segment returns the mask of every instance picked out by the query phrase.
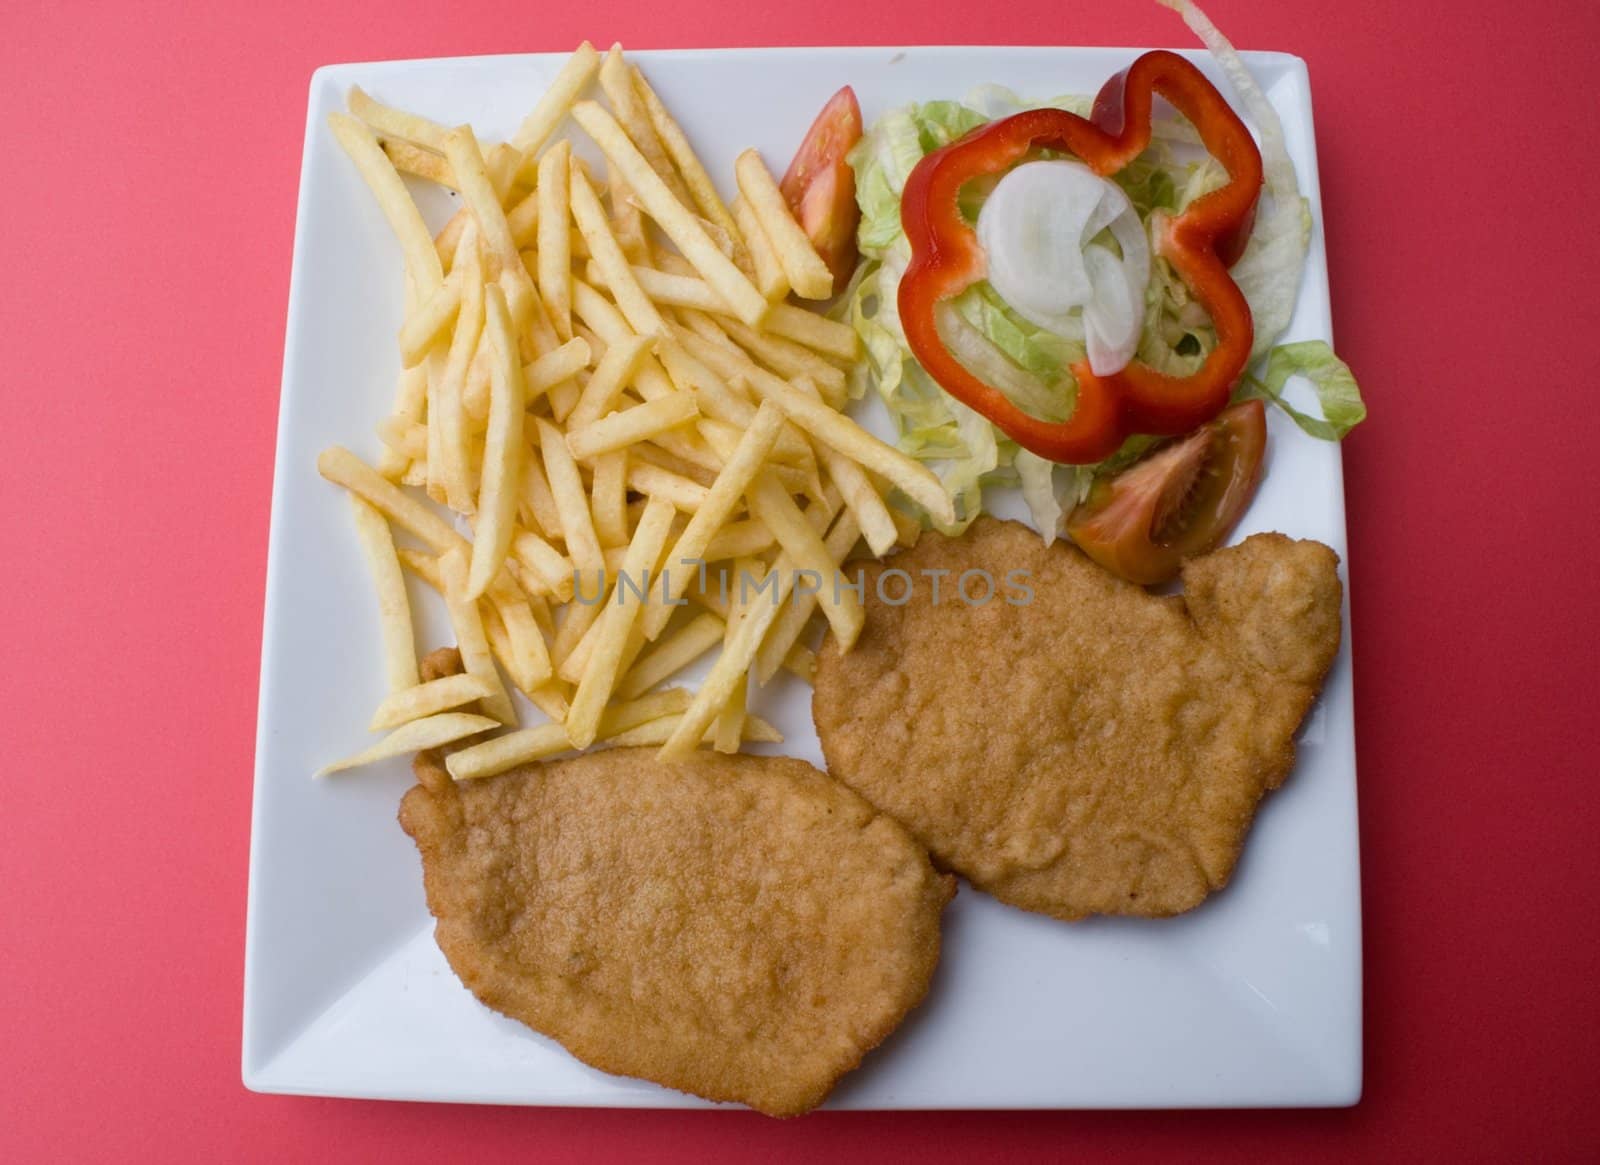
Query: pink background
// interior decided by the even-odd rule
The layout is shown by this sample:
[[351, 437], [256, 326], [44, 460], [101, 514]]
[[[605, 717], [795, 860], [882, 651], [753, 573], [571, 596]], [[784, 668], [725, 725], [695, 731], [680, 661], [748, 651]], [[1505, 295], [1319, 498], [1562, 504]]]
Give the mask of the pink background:
[[246, 852], [268, 502], [298, 165], [309, 72], [336, 61], [571, 48], [582, 36], [641, 47], [885, 42], [1191, 44], [1176, 17], [1141, 0], [882, 1], [828, 7], [702, 2], [582, 5], [273, 0], [248, 15], [189, 3], [9, 5], [0, 23], [0, 93], [9, 193], [0, 294], [0, 536], [8, 597], [0, 611], [0, 709], [10, 753], [0, 785], [0, 1160], [378, 1160], [755, 1157], [1220, 1159], [1261, 1152], [1300, 1158], [1565, 1159], [1600, 1146], [1600, 960], [1597, 955], [1600, 739], [1595, 346], [1600, 337], [1595, 206], [1600, 160], [1592, 78], [1600, 21], [1593, 2], [1212, 0], [1211, 13], [1241, 46], [1305, 56], [1313, 78], [1339, 349], [1360, 374], [1374, 417], [1346, 444], [1367, 947], [1367, 1099], [1352, 1111], [1278, 1113], [821, 1115], [782, 1125], [752, 1115], [481, 1109], [250, 1096], [238, 1077]]

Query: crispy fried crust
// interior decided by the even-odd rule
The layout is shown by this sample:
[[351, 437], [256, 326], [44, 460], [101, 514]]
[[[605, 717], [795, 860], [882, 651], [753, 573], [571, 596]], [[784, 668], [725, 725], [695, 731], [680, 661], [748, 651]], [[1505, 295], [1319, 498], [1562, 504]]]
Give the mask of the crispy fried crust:
[[[1281, 784], [1294, 764], [1294, 736], [1339, 649], [1341, 593], [1335, 553], [1318, 543], [1267, 533], [1186, 564], [1184, 597], [1158, 597], [1114, 577], [1065, 544], [1045, 548], [1036, 534], [1018, 524], [981, 518], [960, 539], [926, 535], [917, 547], [867, 571], [866, 628], [852, 651], [841, 656], [831, 639], [818, 659], [813, 714], [831, 774], [907, 825], [939, 862], [1005, 902], [1068, 920], [1094, 914], [1165, 916], [1191, 909], [1229, 880], [1261, 796]], [[967, 606], [954, 592], [962, 571], [984, 569], [997, 580], [996, 598], [983, 607]], [[893, 607], [877, 596], [876, 576], [889, 566], [909, 572], [917, 586], [909, 603]], [[1012, 606], [1004, 580], [1010, 571], [1027, 571], [1032, 602]], [[930, 571], [944, 571], [939, 603], [932, 602]], [[886, 579], [889, 598], [900, 598], [904, 584]]]
[[642, 1077], [714, 1100], [736, 1101], [778, 1117], [809, 1111], [924, 997], [939, 954], [941, 910], [954, 892], [954, 879], [938, 873], [906, 830], [841, 785], [797, 759], [702, 753], [679, 765], [661, 764], [650, 749], [618, 749], [519, 770], [490, 780], [455, 784], [431, 755], [417, 758], [419, 782], [403, 799], [399, 821], [419, 846], [438, 945], [463, 982], [482, 1002], [562, 1042], [576, 1057], [607, 1072]]

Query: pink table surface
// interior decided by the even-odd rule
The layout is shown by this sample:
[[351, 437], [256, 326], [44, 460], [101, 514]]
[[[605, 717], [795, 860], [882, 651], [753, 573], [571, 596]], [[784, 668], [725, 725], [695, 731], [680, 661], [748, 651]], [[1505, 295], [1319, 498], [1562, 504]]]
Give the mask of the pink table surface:
[[1594, 205], [1600, 170], [1592, 78], [1600, 21], [1593, 2], [1214, 0], [1212, 14], [1241, 46], [1302, 54], [1313, 78], [1339, 349], [1360, 373], [1374, 418], [1346, 444], [1366, 921], [1367, 1098], [1352, 1111], [1130, 1114], [822, 1114], [784, 1125], [748, 1114], [485, 1109], [254, 1096], [238, 1074], [246, 855], [269, 491], [301, 133], [310, 71], [332, 61], [567, 49], [583, 37], [643, 47], [942, 42], [1189, 45], [1185, 28], [1153, 3], [889, 1], [831, 6], [676, 4], [554, 5], [276, 0], [268, 5], [14, 3], [0, 19], [0, 111], [9, 194], [0, 286], [0, 534], [8, 599], [0, 609], [0, 705], [10, 759], [0, 780], [0, 1161], [208, 1160], [700, 1159], [1235, 1159], [1239, 1157], [1564, 1160], [1600, 1146], [1600, 1004], [1596, 659], [1596, 355], [1600, 321]]

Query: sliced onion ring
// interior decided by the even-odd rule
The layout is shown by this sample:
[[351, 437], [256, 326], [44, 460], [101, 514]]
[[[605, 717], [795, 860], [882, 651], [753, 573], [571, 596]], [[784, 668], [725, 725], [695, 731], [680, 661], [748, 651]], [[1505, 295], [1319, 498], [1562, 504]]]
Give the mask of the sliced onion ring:
[[[1110, 375], [1127, 366], [1137, 348], [1144, 317], [1144, 298], [1150, 275], [1150, 250], [1144, 226], [1123, 190], [1076, 161], [1053, 160], [1024, 163], [1003, 176], [980, 210], [976, 230], [987, 257], [989, 279], [998, 294], [1022, 316], [1039, 327], [1068, 338], [1084, 337], [1091, 369], [1098, 375]], [[1121, 254], [1094, 240], [1108, 227]]]

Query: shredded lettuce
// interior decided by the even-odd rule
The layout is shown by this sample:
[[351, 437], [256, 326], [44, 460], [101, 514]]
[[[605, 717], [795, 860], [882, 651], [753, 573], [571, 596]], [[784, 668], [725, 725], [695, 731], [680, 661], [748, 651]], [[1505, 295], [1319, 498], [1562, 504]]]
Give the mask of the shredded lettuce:
[[[1269, 401], [1284, 411], [1303, 431], [1319, 439], [1336, 441], [1341, 439], [1366, 417], [1366, 408], [1351, 370], [1324, 341], [1317, 340], [1281, 345], [1270, 350], [1262, 379], [1247, 375], [1235, 393], [1235, 399], [1261, 399]], [[1312, 385], [1323, 415], [1320, 419], [1304, 413], [1286, 401], [1283, 394], [1287, 382], [1293, 377], [1303, 377]]]
[[[1086, 496], [1096, 476], [1121, 470], [1148, 450], [1156, 438], [1132, 436], [1117, 454], [1096, 466], [1058, 466], [1018, 448], [984, 418], [943, 392], [908, 352], [897, 312], [898, 287], [911, 255], [900, 222], [900, 198], [907, 178], [922, 157], [996, 118], [1047, 105], [1087, 116], [1093, 98], [1076, 94], [1031, 102], [998, 85], [984, 85], [960, 101], [941, 100], [891, 110], [876, 121], [850, 154], [862, 216], [858, 239], [866, 264], [842, 299], [841, 313], [860, 335], [866, 355], [850, 387], [856, 396], [874, 387], [897, 425], [899, 448], [933, 467], [957, 503], [957, 532], [981, 512], [985, 487], [1018, 485], [1038, 529], [1052, 541], [1066, 512]], [[1232, 46], [1190, 0], [1160, 0], [1180, 13], [1215, 58], [1234, 97], [1259, 134], [1266, 183], [1249, 244], [1231, 273], [1251, 307], [1256, 333], [1251, 359], [1266, 356], [1259, 375], [1246, 375], [1235, 396], [1270, 400], [1312, 436], [1336, 441], [1364, 418], [1366, 410], [1351, 372], [1321, 341], [1275, 346], [1292, 317], [1309, 247], [1311, 221], [1276, 113]], [[1082, 341], [1039, 329], [1013, 311], [986, 281], [961, 294], [940, 317], [940, 331], [958, 357], [1032, 415], [1058, 420], [1070, 414], [1077, 387], [1069, 367], [1083, 357]], [[1115, 177], [1146, 223], [1158, 212], [1176, 213], [1227, 180], [1226, 171], [1207, 155], [1193, 126], [1170, 111], [1156, 114], [1150, 147]], [[1188, 375], [1201, 365], [1217, 341], [1208, 316], [1164, 259], [1154, 262], [1137, 359], [1171, 375]], [[1295, 375], [1309, 379], [1321, 406], [1321, 419], [1302, 412], [1284, 400], [1284, 387]]]
[[1230, 272], [1251, 307], [1255, 333], [1251, 359], [1271, 349], [1291, 321], [1308, 253], [1312, 226], [1308, 201], [1300, 193], [1293, 161], [1288, 156], [1281, 121], [1233, 46], [1192, 0], [1159, 0], [1179, 13], [1217, 62], [1234, 96], [1256, 128], [1264, 170], [1265, 186], [1246, 250]]

